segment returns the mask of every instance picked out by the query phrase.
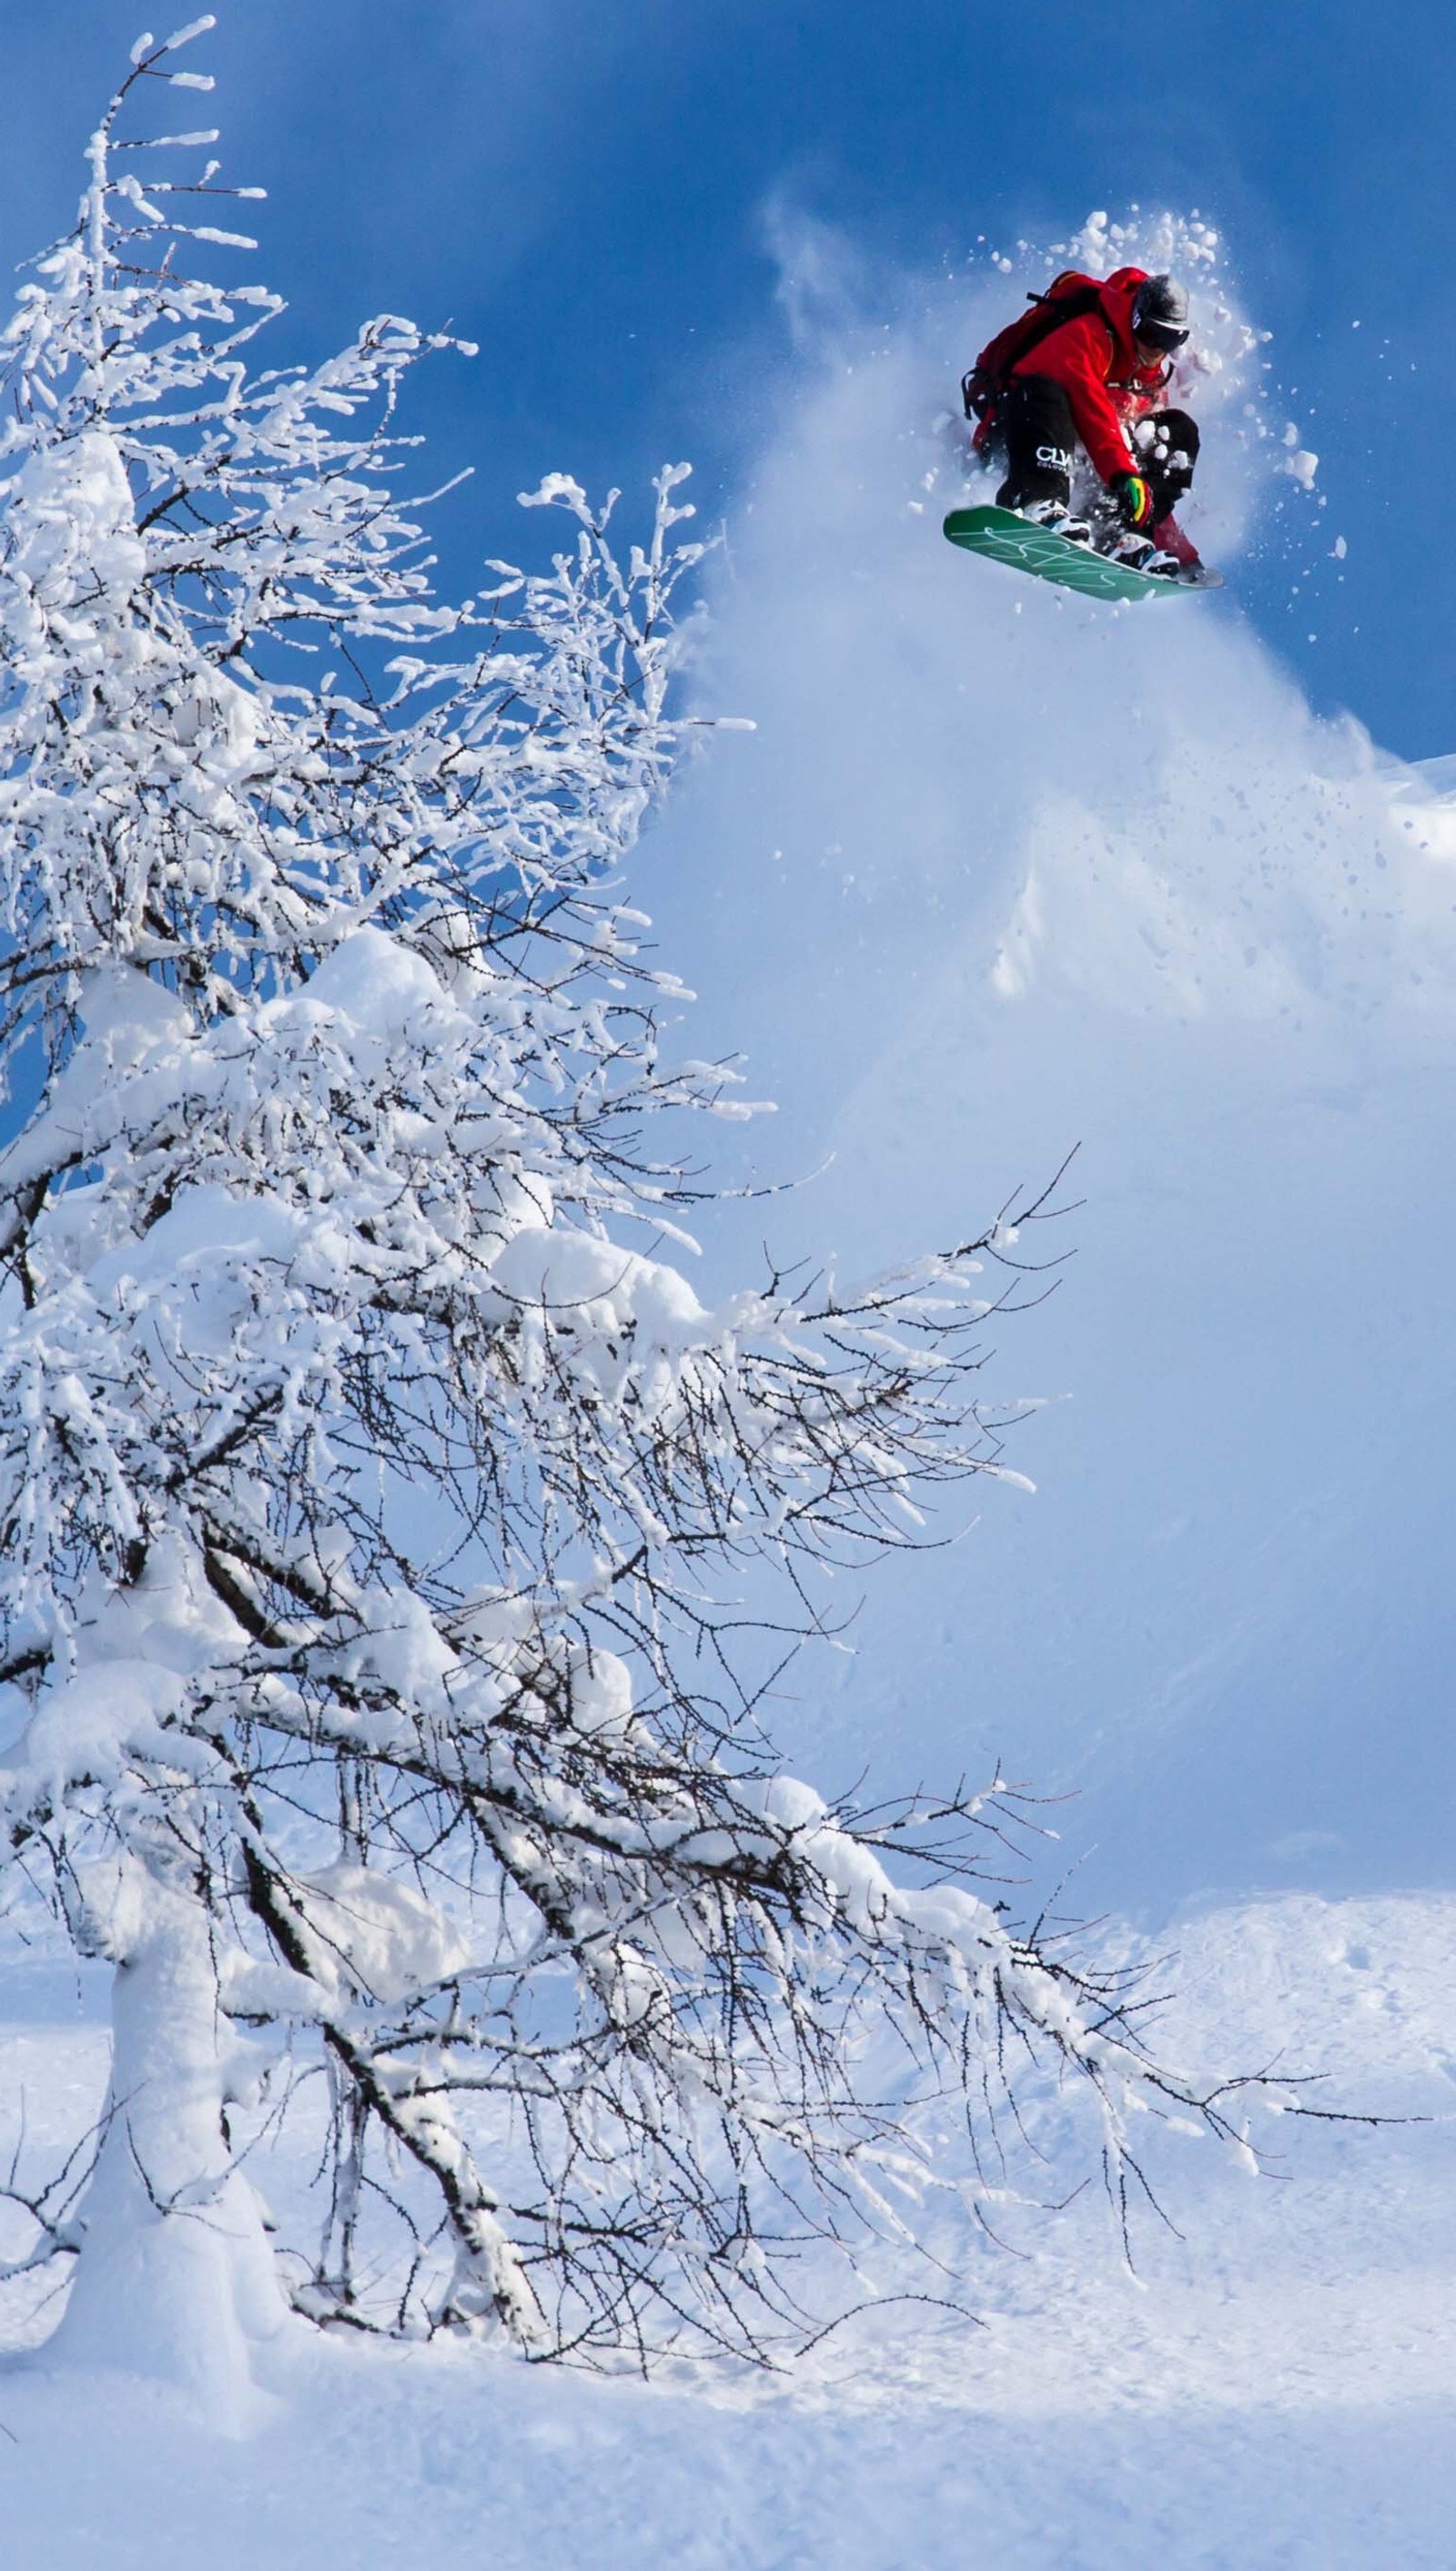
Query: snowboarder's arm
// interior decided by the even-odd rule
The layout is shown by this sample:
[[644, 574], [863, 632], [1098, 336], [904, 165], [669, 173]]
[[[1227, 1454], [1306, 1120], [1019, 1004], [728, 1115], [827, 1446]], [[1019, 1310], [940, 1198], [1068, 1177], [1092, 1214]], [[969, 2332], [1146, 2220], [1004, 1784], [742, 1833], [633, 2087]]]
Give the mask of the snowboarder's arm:
[[1090, 314], [1061, 328], [1036, 356], [1034, 369], [1061, 383], [1069, 396], [1074, 423], [1096, 472], [1105, 484], [1117, 475], [1134, 473], [1138, 470], [1106, 378], [1114, 352], [1112, 337], [1104, 321]]

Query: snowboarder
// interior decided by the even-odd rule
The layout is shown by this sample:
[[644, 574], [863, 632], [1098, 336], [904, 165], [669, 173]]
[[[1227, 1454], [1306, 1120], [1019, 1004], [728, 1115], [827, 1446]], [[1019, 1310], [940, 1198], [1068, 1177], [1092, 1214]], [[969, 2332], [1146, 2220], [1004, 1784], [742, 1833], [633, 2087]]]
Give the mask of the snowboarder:
[[[1200, 569], [1200, 557], [1172, 514], [1191, 484], [1200, 444], [1198, 426], [1182, 409], [1159, 407], [1177, 353], [1189, 339], [1188, 296], [1176, 278], [1128, 266], [1101, 281], [1078, 271], [1065, 271], [983, 349], [962, 383], [967, 416], [977, 420], [972, 449], [987, 463], [1005, 461], [997, 504], [1144, 572], [1175, 576]], [[1080, 446], [1103, 487], [1087, 516], [1073, 515], [1072, 490]]]

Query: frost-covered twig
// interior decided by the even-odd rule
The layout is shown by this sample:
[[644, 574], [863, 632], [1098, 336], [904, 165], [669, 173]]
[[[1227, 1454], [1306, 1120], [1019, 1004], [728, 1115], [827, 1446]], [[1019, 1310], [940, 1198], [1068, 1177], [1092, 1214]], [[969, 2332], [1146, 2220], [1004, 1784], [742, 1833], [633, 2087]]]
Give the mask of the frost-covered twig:
[[83, 2132], [57, 2169], [41, 2183], [22, 2184], [21, 2173], [29, 2139], [25, 2095], [21, 2093], [16, 2137], [0, 2189], [0, 2202], [15, 2207], [29, 2219], [37, 2236], [29, 2251], [18, 2260], [0, 2263], [0, 2282], [9, 2282], [80, 2254], [86, 2226], [79, 2218], [105, 2139], [119, 2109], [112, 2101], [103, 2116]]

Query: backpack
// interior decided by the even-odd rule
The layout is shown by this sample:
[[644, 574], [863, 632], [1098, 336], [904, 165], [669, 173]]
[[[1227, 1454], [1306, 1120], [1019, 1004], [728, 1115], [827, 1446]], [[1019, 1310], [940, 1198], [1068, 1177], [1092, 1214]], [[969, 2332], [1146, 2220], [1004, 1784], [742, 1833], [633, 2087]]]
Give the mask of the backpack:
[[1027, 295], [1033, 311], [1018, 316], [987, 344], [971, 369], [961, 378], [965, 416], [976, 418], [984, 432], [991, 427], [996, 403], [1004, 394], [1014, 367], [1025, 354], [1065, 323], [1100, 309], [1102, 288], [1098, 281], [1076, 270], [1060, 273], [1044, 292]]

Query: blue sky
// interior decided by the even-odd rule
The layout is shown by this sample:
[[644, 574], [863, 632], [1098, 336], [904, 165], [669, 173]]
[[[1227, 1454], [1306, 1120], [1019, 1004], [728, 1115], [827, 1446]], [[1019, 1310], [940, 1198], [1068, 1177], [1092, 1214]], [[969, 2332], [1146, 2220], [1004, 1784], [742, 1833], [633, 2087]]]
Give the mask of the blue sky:
[[[454, 324], [482, 343], [479, 363], [437, 371], [424, 418], [443, 461], [475, 460], [480, 475], [453, 539], [465, 553], [520, 540], [510, 498], [548, 466], [633, 483], [665, 455], [694, 457], [707, 503], [732, 513], [787, 359], [763, 235], [763, 204], [778, 193], [844, 228], [880, 276], [959, 262], [976, 242], [1063, 238], [1093, 208], [1170, 201], [1218, 222], [1306, 441], [1320, 452], [1326, 530], [1347, 537], [1343, 579], [1308, 533], [1239, 566], [1239, 597], [1322, 709], [1347, 704], [1389, 748], [1417, 757], [1456, 747], [1456, 653], [1442, 549], [1416, 534], [1429, 513], [1444, 519], [1456, 285], [1445, 252], [1456, 45], [1447, 16], [1415, 1], [1201, 7], [1175, 0], [1134, 20], [1053, 0], [1034, 14], [933, 0], [222, 0], [220, 29], [191, 59], [216, 71], [229, 174], [269, 187], [260, 271], [290, 295], [293, 349], [316, 350], [382, 305]], [[11, 131], [0, 174], [0, 257], [17, 260], [68, 220], [87, 128], [141, 25], [143, 0], [74, 0], [63, 10], [3, 0]]]

